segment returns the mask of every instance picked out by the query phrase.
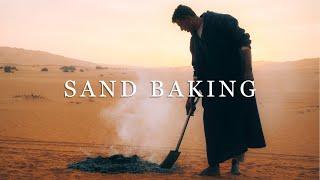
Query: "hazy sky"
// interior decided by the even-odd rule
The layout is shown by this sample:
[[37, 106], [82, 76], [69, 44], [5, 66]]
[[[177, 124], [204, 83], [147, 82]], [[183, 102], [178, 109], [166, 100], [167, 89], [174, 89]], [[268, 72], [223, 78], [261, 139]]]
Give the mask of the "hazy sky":
[[171, 17], [176, 5], [183, 4], [192, 7], [198, 15], [208, 10], [230, 14], [236, 17], [243, 28], [250, 33], [252, 41], [252, 48], [254, 60], [262, 60], [283, 61], [311, 57], [319, 57], [320, 47], [320, 0], [267, 0], [263, 1], [253, 0], [246, 0], [230, 1], [224, 0], [190, 1], [156, 0], [137, 1], [127, 0], [122, 1], [100, 0], [0, 0], [0, 46], [6, 46], [45, 51], [66, 56], [100, 63], [151, 66], [184, 66], [192, 64], [189, 48], [190, 33], [180, 31], [179, 27], [171, 23]]

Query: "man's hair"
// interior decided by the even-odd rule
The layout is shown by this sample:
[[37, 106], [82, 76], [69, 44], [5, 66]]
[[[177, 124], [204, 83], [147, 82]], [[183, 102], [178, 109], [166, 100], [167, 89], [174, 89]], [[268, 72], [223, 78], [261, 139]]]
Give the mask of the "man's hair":
[[175, 23], [179, 20], [183, 20], [187, 18], [188, 17], [193, 17], [197, 16], [195, 12], [189, 7], [184, 5], [179, 5], [175, 10], [172, 17], [172, 22]]

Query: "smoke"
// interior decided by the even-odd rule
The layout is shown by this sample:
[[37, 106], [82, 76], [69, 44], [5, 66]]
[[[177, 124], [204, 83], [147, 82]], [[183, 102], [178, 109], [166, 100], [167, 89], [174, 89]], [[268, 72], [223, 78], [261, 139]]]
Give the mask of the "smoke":
[[[168, 146], [170, 141], [170, 134], [173, 134], [170, 130], [174, 124], [172, 117], [174, 102], [165, 96], [157, 98], [151, 97], [151, 90], [150, 77], [147, 72], [137, 72], [138, 82], [134, 82], [137, 86], [137, 91], [134, 96], [127, 98], [119, 98], [116, 105], [112, 107], [103, 110], [102, 114], [106, 125], [115, 124], [117, 136], [119, 140], [119, 144], [128, 145], [125, 151], [120, 153], [129, 155], [136, 151], [140, 147], [144, 147], [151, 148]], [[149, 160], [154, 160], [158, 158], [154, 154], [149, 156]], [[111, 151], [115, 151], [113, 146]]]

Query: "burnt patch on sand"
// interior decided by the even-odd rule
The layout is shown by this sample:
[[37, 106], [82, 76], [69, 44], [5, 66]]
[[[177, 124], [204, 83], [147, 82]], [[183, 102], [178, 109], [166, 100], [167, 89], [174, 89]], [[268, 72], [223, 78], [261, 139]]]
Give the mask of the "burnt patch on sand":
[[138, 156], [136, 155], [131, 156], [127, 157], [122, 155], [123, 154], [116, 154], [118, 155], [113, 155], [109, 157], [104, 157], [100, 156], [96, 157], [93, 158], [89, 157], [82, 161], [70, 164], [68, 167], [70, 169], [75, 169], [83, 171], [92, 172], [97, 172], [113, 174], [124, 173], [144, 173], [148, 172], [165, 173], [169, 173], [173, 172], [175, 168], [169, 169], [165, 169], [161, 168], [158, 164], [154, 163], [144, 160]]

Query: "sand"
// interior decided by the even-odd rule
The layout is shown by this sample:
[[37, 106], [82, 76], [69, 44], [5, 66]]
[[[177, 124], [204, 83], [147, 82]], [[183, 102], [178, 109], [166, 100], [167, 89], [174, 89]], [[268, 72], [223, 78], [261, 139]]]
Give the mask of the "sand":
[[[151, 79], [158, 79], [169, 83], [174, 79], [181, 82], [185, 93], [187, 87], [186, 80], [191, 79], [192, 72], [190, 68], [149, 69], [125, 68], [113, 68], [98, 70], [93, 67], [89, 67], [83, 72], [78, 71], [82, 66], [72, 73], [64, 73], [59, 70], [61, 65], [17, 65], [18, 71], [11, 73], [0, 72], [0, 158], [0, 177], [5, 178], [84, 178], [106, 179], [123, 178], [155, 179], [162, 178], [170, 179], [185, 178], [204, 179], [197, 174], [207, 166], [202, 119], [202, 107], [198, 108], [188, 127], [181, 149], [182, 153], [177, 163], [178, 167], [173, 173], [113, 174], [83, 172], [66, 168], [71, 163], [78, 162], [89, 157], [108, 156], [119, 153], [131, 155], [136, 154], [151, 162], [159, 163], [175, 145], [185, 118], [184, 106], [185, 98], [172, 98], [151, 100], [138, 94], [135, 98], [129, 99], [119, 98], [119, 94], [114, 98], [76, 98], [65, 99], [63, 95], [64, 89], [63, 85], [66, 80], [71, 79], [79, 81], [79, 91], [87, 79], [95, 83], [101, 79], [106, 81], [113, 80], [131, 80], [137, 82], [146, 82]], [[319, 105], [318, 98], [319, 86], [319, 59], [305, 60], [280, 63], [273, 62], [255, 63], [254, 73], [257, 91], [257, 99], [262, 123], [267, 143], [267, 148], [254, 150], [250, 149], [241, 168], [242, 174], [237, 179], [263, 178], [270, 179], [319, 179]], [[232, 177], [229, 172], [230, 162], [223, 163], [221, 179], [228, 179]], [[49, 71], [44, 73], [39, 70], [44, 67], [48, 67]], [[98, 92], [100, 84], [96, 83], [93, 88]], [[137, 91], [149, 91], [148, 86]], [[120, 92], [120, 87], [116, 84], [116, 92]], [[150, 117], [154, 117], [154, 121], [149, 121]], [[127, 104], [123, 108], [120, 104]]]

